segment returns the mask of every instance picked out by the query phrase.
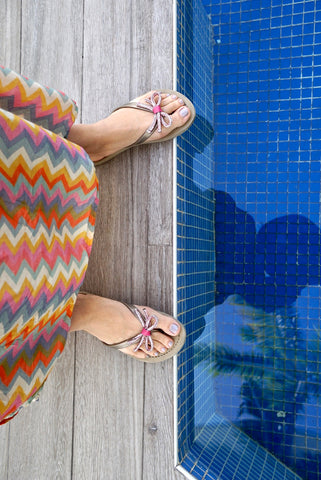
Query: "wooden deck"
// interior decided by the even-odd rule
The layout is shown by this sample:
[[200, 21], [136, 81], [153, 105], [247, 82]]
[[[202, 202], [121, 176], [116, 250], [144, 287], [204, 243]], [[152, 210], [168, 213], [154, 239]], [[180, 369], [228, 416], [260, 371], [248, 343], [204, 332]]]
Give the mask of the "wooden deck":
[[[115, 479], [120, 480], [171, 480], [184, 478], [174, 469], [173, 448], [173, 361], [157, 366], [147, 366], [106, 348], [97, 340], [85, 334], [71, 334], [65, 350], [48, 381], [38, 403], [22, 411], [17, 418], [0, 430], [0, 480], [81, 480]], [[80, 108], [79, 121], [91, 122], [105, 116], [116, 106], [151, 88], [172, 88], [172, 0], [161, 2], [151, 0], [0, 0], [0, 62], [38, 81], [64, 91], [74, 97]], [[100, 184], [100, 205], [93, 250], [85, 283], [86, 290], [117, 299], [148, 305], [168, 312], [172, 311], [172, 146], [170, 142], [157, 146], [139, 148], [123, 154], [106, 165], [97, 168]]]

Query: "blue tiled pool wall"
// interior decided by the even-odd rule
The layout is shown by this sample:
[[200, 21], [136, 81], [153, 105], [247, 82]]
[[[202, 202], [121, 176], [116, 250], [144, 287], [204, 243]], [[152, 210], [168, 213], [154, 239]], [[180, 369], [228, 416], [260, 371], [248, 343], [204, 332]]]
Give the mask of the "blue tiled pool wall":
[[185, 348], [178, 358], [178, 451], [180, 464], [196, 478], [229, 480], [233, 477], [240, 480], [261, 478], [265, 480], [284, 478], [294, 479], [295, 475], [286, 473], [286, 469], [262, 448], [216, 412], [213, 377], [206, 370], [206, 362], [210, 362], [213, 355], [202, 351], [203, 362], [197, 365], [195, 349], [198, 344], [211, 345], [215, 340], [214, 302], [215, 298], [214, 201], [215, 194], [214, 187], [213, 99], [213, 31], [208, 17], [200, 0], [183, 1], [178, 6], [178, 89], [192, 99], [198, 113], [196, 120], [191, 129], [178, 140], [177, 163], [177, 248], [178, 317], [186, 325], [188, 336]]
[[[177, 303], [178, 318], [185, 324], [188, 333], [186, 346], [178, 358], [178, 449], [180, 462], [189, 461], [191, 448], [195, 435], [195, 423], [194, 364], [193, 355], [194, 341], [204, 333], [206, 315], [211, 315], [213, 320], [209, 323], [214, 324], [212, 309], [214, 305], [214, 210], [213, 191], [214, 173], [213, 150], [213, 97], [212, 68], [213, 64], [212, 45], [212, 30], [209, 19], [199, 0], [186, 0], [178, 3], [177, 62], [177, 88], [193, 101], [198, 115], [193, 125], [183, 136], [178, 139], [177, 158]], [[201, 385], [204, 402], [211, 401], [212, 385], [206, 381]]]
[[292, 0], [220, 0], [211, 2], [204, 0], [214, 31], [214, 175], [216, 271], [215, 276], [215, 344], [210, 345], [203, 342], [207, 357], [206, 364], [213, 369], [216, 413], [228, 420], [268, 450], [303, 479], [312, 480], [321, 478], [320, 451], [321, 425], [320, 329], [321, 289], [320, 265], [321, 241], [320, 229], [321, 115], [321, 2]]
[[[189, 331], [187, 346], [179, 358], [179, 456], [182, 463], [196, 478], [279, 479], [297, 477], [258, 445], [264, 446], [304, 479], [320, 479], [319, 462], [320, 412], [318, 398], [320, 391], [319, 323], [320, 315], [320, 178], [321, 34], [319, 1], [216, 1], [205, 4], [214, 30], [212, 57], [214, 64], [214, 143], [208, 99], [211, 97], [204, 72], [211, 62], [206, 44], [212, 33], [200, 1], [178, 1], [178, 87], [193, 99], [199, 112], [207, 112], [201, 128], [188, 132], [178, 144], [178, 311]], [[214, 199], [216, 240], [215, 309], [212, 302], [214, 266], [210, 218]], [[204, 345], [203, 362], [198, 365], [194, 346]], [[198, 373], [207, 366], [213, 369], [206, 376]], [[205, 239], [206, 247], [199, 248], [198, 242]], [[212, 267], [201, 271], [207, 261]], [[201, 416], [199, 403], [204, 398]]]

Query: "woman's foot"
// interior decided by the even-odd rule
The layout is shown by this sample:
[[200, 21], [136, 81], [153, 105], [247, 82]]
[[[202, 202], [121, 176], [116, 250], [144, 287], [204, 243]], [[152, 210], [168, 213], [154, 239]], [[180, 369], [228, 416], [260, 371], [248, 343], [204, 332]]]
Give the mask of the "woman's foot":
[[[94, 163], [115, 153], [120, 151], [136, 142], [144, 133], [150, 125], [153, 119], [153, 112], [129, 108], [120, 108], [104, 119], [94, 124], [87, 125], [81, 124], [72, 125], [68, 137], [69, 140], [83, 147]], [[168, 114], [171, 119], [171, 125], [167, 128], [163, 127], [161, 132], [155, 131], [145, 143], [154, 142], [167, 136], [174, 130], [184, 125], [189, 119], [191, 115], [191, 111], [185, 104], [183, 99], [176, 95], [162, 94], [162, 99], [160, 105], [162, 111]], [[145, 101], [155, 92], [151, 91], [146, 94], [135, 99], [135, 102], [148, 105]]]
[[[105, 343], [111, 345], [125, 341], [141, 333], [142, 327], [139, 322], [126, 306], [120, 302], [89, 294], [79, 294], [72, 315], [70, 331], [76, 331], [83, 330], [93, 335]], [[151, 337], [153, 341], [153, 350], [148, 352], [144, 344], [135, 352], [137, 344], [121, 349], [121, 351], [138, 359], [143, 359], [149, 357], [157, 357], [164, 354], [173, 347], [175, 339], [180, 333], [180, 324], [174, 319], [166, 315], [149, 308], [137, 306], [139, 310], [147, 308], [149, 315], [156, 315], [158, 319], [157, 331], [151, 331]]]

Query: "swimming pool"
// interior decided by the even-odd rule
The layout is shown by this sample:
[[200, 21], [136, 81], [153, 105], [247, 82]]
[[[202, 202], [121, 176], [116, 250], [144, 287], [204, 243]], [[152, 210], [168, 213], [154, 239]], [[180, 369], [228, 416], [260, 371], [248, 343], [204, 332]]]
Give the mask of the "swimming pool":
[[177, 2], [177, 87], [192, 99], [199, 114], [194, 126], [177, 142], [177, 313], [188, 329], [188, 340], [177, 364], [177, 461], [185, 474], [201, 479], [321, 479], [320, 441], [321, 437], [320, 382], [321, 343], [320, 316], [321, 270], [320, 194], [321, 172], [321, 3], [316, 1], [282, 0], [187, 0]]

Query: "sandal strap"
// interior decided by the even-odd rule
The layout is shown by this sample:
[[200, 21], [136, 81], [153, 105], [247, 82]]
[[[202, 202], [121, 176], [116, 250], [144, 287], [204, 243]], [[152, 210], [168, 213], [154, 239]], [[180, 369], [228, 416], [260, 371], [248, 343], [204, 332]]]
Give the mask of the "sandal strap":
[[152, 330], [156, 329], [158, 322], [157, 316], [153, 314], [149, 314], [147, 310], [144, 308], [140, 310], [134, 305], [129, 304], [121, 302], [126, 306], [142, 325], [142, 331], [136, 336], [119, 343], [113, 344], [105, 344], [111, 347], [118, 349], [122, 349], [137, 343], [137, 345], [134, 350], [134, 352], [138, 351], [144, 343], [147, 352], [152, 352], [154, 348], [153, 339], [152, 341], [151, 332]]
[[[114, 112], [120, 109], [125, 108], [129, 108], [141, 110], [149, 112], [154, 114], [153, 120], [151, 124], [148, 128], [131, 146], [131, 147], [140, 145], [146, 142], [147, 139], [154, 133], [156, 128], [159, 133], [162, 131], [162, 127], [169, 128], [172, 124], [172, 119], [170, 115], [169, 115], [161, 109], [160, 104], [162, 99], [161, 96], [161, 92], [153, 92], [152, 96], [145, 99], [145, 103], [143, 103], [132, 101], [114, 110]], [[156, 99], [157, 95], [158, 97], [157, 102]]]

